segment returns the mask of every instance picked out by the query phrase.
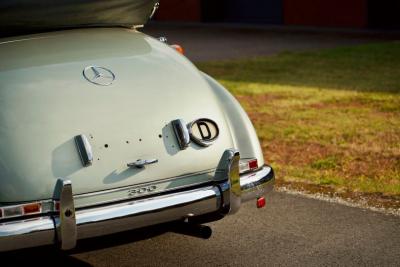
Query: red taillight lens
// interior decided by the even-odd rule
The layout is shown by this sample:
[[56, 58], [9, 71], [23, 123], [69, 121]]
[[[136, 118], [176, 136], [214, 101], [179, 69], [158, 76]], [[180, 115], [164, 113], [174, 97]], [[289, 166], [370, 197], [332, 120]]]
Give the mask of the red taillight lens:
[[244, 173], [258, 169], [258, 160], [256, 159], [241, 159], [239, 165], [239, 169], [240, 173]]
[[29, 215], [29, 214], [40, 213], [41, 211], [41, 204], [39, 203], [31, 203], [33, 204], [29, 204], [23, 205], [23, 208], [24, 214]]
[[261, 197], [257, 199], [257, 208], [261, 208], [265, 207], [266, 203], [266, 201], [264, 197]]
[[252, 170], [258, 169], [258, 163], [257, 159], [252, 159], [254, 160], [250, 160], [248, 163], [249, 169]]

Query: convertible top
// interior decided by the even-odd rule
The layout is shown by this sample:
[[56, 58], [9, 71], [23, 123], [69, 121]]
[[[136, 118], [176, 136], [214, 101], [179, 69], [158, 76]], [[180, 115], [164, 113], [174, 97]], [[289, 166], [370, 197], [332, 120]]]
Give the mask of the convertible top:
[[48, 31], [71, 28], [86, 27], [116, 26], [127, 27], [131, 27], [145, 24], [149, 18], [158, 0], [0, 0], [0, 36], [8, 36], [13, 35], [26, 34], [43, 31]]

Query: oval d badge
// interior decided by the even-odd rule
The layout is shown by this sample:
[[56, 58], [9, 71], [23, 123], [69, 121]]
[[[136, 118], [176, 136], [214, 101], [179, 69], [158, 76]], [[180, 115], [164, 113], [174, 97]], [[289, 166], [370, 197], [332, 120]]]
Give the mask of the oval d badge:
[[188, 127], [190, 135], [191, 140], [197, 144], [206, 147], [211, 145], [218, 138], [219, 134], [219, 129], [217, 124], [213, 121], [209, 119], [202, 118], [194, 121], [189, 124]]

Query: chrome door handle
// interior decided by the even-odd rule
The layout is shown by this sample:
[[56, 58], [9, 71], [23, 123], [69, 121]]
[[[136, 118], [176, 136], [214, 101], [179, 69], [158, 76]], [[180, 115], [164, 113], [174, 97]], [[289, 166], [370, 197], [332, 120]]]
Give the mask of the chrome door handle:
[[145, 160], [139, 159], [137, 161], [130, 163], [127, 164], [128, 167], [142, 168], [146, 166], [144, 165], [148, 165], [153, 164], [158, 162], [158, 159], [149, 159]]

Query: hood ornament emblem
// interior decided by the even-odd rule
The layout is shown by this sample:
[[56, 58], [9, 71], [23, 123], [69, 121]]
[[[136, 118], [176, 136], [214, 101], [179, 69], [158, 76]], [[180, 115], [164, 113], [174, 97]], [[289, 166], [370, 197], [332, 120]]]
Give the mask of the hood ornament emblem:
[[87, 66], [83, 71], [83, 75], [87, 81], [97, 85], [106, 86], [111, 85], [114, 80], [115, 80], [115, 76], [113, 72], [108, 69], [103, 67], [93, 66]]

